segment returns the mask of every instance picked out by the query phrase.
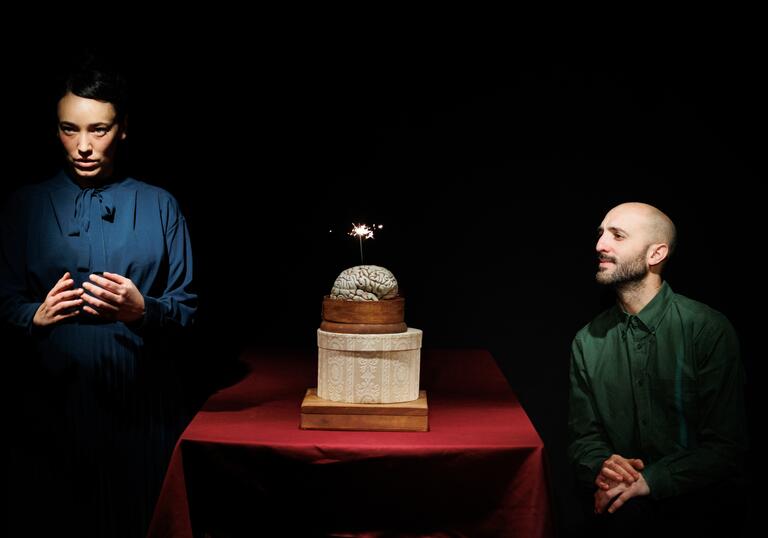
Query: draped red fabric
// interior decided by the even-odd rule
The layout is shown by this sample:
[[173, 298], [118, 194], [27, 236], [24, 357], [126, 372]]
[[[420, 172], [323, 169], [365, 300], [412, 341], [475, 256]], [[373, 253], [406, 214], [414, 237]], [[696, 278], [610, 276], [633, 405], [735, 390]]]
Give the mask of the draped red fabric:
[[401, 536], [542, 537], [552, 535], [551, 511], [543, 443], [491, 355], [483, 350], [423, 350], [421, 362], [421, 388], [427, 390], [430, 432], [363, 432], [300, 430], [300, 405], [306, 388], [316, 386], [316, 356], [308, 352], [266, 351], [246, 355], [249, 374], [237, 384], [213, 395], [192, 421], [175, 448], [149, 533], [149, 537], [234, 536]]

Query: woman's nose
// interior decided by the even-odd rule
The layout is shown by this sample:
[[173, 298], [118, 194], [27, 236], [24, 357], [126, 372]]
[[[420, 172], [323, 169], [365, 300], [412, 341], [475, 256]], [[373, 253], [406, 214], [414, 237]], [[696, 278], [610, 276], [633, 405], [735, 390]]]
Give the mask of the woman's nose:
[[88, 138], [87, 134], [81, 134], [78, 139], [78, 143], [77, 148], [80, 153], [90, 153], [92, 149], [90, 142]]

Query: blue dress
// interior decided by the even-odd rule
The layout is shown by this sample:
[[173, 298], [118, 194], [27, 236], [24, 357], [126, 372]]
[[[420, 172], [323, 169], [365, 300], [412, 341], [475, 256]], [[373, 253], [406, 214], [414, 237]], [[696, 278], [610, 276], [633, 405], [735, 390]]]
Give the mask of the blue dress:
[[[193, 322], [198, 298], [192, 288], [192, 257], [187, 225], [175, 199], [166, 191], [131, 178], [123, 178], [95, 189], [82, 189], [63, 171], [51, 180], [22, 189], [12, 197], [2, 221], [2, 250], [0, 258], [0, 317], [25, 339], [22, 367], [13, 372], [18, 379], [5, 380], [15, 395], [12, 425], [18, 428], [18, 449], [11, 453], [25, 465], [9, 464], [18, 505], [16, 516], [20, 530], [31, 536], [30, 529], [55, 529], [58, 535], [97, 536], [144, 536], [169, 456], [184, 423], [178, 372], [178, 335]], [[129, 277], [145, 298], [145, 317], [134, 325], [100, 319], [85, 313], [42, 329], [32, 325], [33, 316], [53, 285], [68, 270], [79, 288], [91, 273], [107, 271]]]

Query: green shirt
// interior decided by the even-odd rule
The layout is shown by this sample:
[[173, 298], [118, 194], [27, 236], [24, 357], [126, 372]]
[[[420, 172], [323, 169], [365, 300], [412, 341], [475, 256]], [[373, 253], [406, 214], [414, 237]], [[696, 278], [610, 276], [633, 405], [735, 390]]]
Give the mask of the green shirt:
[[572, 345], [569, 429], [570, 433], [569, 457], [580, 481], [593, 484], [604, 460], [614, 453], [629, 458], [641, 458], [646, 465], [642, 473], [648, 484], [653, 498], [661, 499], [741, 476], [741, 460], [747, 444], [743, 386], [744, 380], [737, 335], [725, 316], [701, 303], [677, 294], [665, 282], [655, 297], [636, 315], [628, 315], [618, 306], [608, 309], [577, 333]]

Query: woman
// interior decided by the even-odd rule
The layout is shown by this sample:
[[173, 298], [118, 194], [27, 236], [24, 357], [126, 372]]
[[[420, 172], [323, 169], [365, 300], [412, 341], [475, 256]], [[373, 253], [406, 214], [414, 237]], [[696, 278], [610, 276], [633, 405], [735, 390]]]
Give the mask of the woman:
[[32, 376], [19, 392], [20, 442], [13, 455], [26, 464], [12, 465], [11, 476], [17, 506], [12, 508], [8, 524], [20, 535], [141, 536], [145, 534], [170, 452], [183, 424], [178, 378], [174, 373], [172, 336], [192, 324], [198, 299], [192, 290], [192, 256], [186, 222], [175, 199], [168, 192], [116, 172], [115, 161], [118, 147], [127, 134], [125, 82], [119, 75], [88, 64], [68, 78], [58, 104], [58, 135], [66, 153], [66, 169], [50, 180], [20, 190], [11, 199], [3, 219], [0, 276], [0, 317], [28, 343], [23, 373]]

